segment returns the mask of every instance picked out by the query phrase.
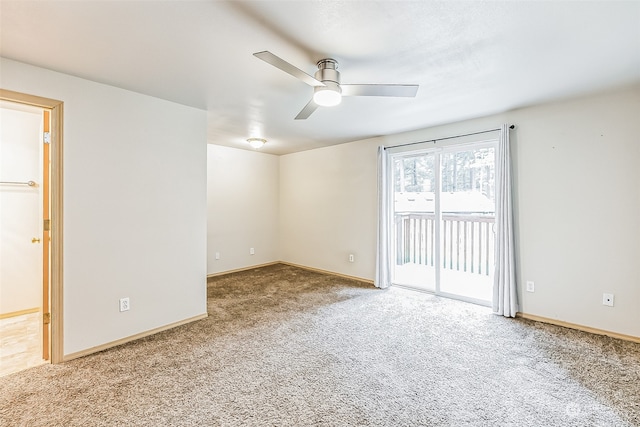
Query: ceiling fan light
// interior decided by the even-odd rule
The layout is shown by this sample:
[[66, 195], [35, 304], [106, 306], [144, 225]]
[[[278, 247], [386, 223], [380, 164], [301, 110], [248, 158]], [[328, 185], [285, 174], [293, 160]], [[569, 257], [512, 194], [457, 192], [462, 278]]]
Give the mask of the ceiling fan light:
[[316, 87], [314, 91], [313, 100], [317, 105], [327, 107], [335, 106], [340, 104], [342, 96], [341, 92], [339, 87], [323, 86], [325, 87]]
[[248, 144], [249, 143], [252, 148], [257, 149], [261, 148], [266, 142], [266, 140], [261, 138], [251, 138], [247, 139]]

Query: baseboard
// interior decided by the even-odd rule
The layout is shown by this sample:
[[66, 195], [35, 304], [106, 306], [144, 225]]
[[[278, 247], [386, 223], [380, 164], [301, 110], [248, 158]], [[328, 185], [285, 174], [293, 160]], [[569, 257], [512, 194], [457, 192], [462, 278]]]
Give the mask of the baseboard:
[[336, 276], [365, 283], [367, 284], [374, 285], [374, 281], [369, 279], [365, 279], [360, 277], [347, 275], [331, 271], [305, 266], [283, 261], [280, 261], [279, 264], [281, 264], [299, 268], [320, 273]]
[[77, 352], [63, 356], [62, 362], [65, 362], [82, 357], [105, 350], [142, 338], [189, 323], [206, 318], [208, 316], [207, 312], [202, 314], [157, 328], [137, 334], [114, 341]]
[[299, 268], [320, 273], [327, 274], [344, 278], [359, 281], [364, 283], [373, 285], [373, 280], [365, 279], [360, 277], [347, 275], [331, 271], [306, 266], [283, 261], [276, 261], [273, 262], [245, 267], [237, 269], [224, 271], [211, 274], [207, 275], [207, 278], [211, 278], [254, 269], [269, 266], [281, 264]]
[[22, 310], [0, 314], [0, 319], [4, 319], [30, 314], [37, 313], [41, 311], [40, 307], [35, 307], [37, 308], [34, 308]]
[[525, 313], [517, 312], [516, 317], [554, 325], [574, 329], [599, 335], [603, 335], [622, 340], [640, 343], [640, 337], [622, 334], [614, 332], [572, 323], [549, 318]]
[[230, 274], [240, 272], [254, 269], [268, 266], [280, 264], [282, 262], [278, 261], [273, 261], [275, 262], [263, 263], [265, 264], [254, 265], [236, 269], [219, 272], [210, 274], [207, 275], [207, 278], [211, 278]]

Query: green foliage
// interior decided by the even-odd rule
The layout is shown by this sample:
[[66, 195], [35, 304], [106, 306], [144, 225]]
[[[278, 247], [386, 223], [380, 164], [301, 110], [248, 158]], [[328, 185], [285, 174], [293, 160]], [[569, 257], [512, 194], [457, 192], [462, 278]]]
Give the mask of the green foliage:
[[[482, 148], [441, 154], [441, 192], [468, 192], [475, 191], [480, 192], [489, 198], [494, 199], [494, 186], [495, 174], [494, 163], [495, 153], [493, 148]], [[394, 187], [396, 192], [435, 192], [435, 185], [436, 179], [434, 167], [435, 154], [422, 154], [398, 158], [394, 161]]]

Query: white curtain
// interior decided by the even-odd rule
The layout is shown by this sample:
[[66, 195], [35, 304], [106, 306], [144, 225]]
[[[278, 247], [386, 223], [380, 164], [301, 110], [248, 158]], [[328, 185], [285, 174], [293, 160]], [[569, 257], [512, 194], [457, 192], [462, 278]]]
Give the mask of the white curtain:
[[386, 288], [390, 286], [390, 262], [391, 258], [390, 249], [390, 232], [388, 227], [389, 211], [389, 202], [387, 181], [388, 169], [388, 157], [383, 145], [378, 147], [378, 184], [377, 188], [378, 200], [378, 219], [377, 242], [375, 286], [381, 288]]
[[515, 256], [512, 203], [511, 168], [509, 137], [509, 125], [502, 124], [496, 154], [495, 174], [496, 178], [496, 204], [495, 225], [496, 233], [495, 256], [495, 268], [493, 302], [493, 312], [498, 315], [502, 315], [506, 317], [514, 317], [518, 311], [515, 272]]

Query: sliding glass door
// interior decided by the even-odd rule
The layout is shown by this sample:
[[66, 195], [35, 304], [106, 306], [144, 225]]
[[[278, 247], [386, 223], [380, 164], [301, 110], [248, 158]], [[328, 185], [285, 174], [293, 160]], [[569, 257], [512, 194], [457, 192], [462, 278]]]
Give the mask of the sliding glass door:
[[392, 155], [393, 174], [393, 212], [394, 260], [392, 272], [392, 283], [411, 287], [482, 304], [489, 304], [492, 297], [494, 258], [495, 182], [495, 142], [422, 151], [408, 152]]
[[423, 153], [392, 157], [394, 186], [392, 207], [394, 211], [392, 216], [393, 220], [395, 260], [392, 276], [393, 283], [434, 291], [436, 290], [436, 269], [438, 249], [436, 235], [436, 196], [437, 177], [436, 156], [432, 153]]

